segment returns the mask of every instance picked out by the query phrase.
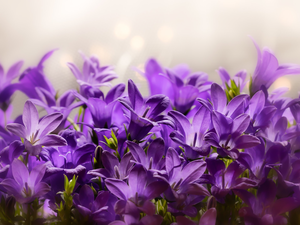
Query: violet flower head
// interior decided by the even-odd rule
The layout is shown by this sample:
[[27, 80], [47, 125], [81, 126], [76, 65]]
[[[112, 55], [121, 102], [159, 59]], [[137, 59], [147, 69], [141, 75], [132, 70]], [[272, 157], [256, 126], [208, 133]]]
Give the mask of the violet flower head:
[[128, 178], [128, 185], [123, 181], [117, 179], [111, 178], [105, 180], [106, 186], [114, 195], [120, 199], [115, 207], [119, 214], [126, 211], [126, 202], [129, 201], [135, 204], [138, 209], [144, 212], [149, 215], [153, 215], [155, 212], [155, 207], [151, 200], [157, 197], [161, 194], [167, 189], [168, 185], [164, 180], [160, 179], [155, 180], [151, 182], [148, 182], [151, 180], [147, 172], [142, 165], [137, 164], [131, 171]]
[[12, 174], [13, 178], [7, 178], [3, 180], [0, 184], [6, 189], [7, 193], [12, 194], [20, 204], [28, 203], [32, 202], [35, 198], [40, 197], [44, 195], [51, 190], [47, 183], [41, 182], [41, 181], [45, 173], [46, 168], [44, 163], [37, 166], [29, 173], [27, 168], [24, 163], [17, 159], [12, 162], [11, 168], [12, 166]]
[[18, 83], [13, 84], [11, 83], [13, 79], [14, 79], [19, 76], [19, 71], [21, 68], [23, 64], [23, 61], [19, 61], [10, 67], [6, 74], [1, 64], [0, 65], [0, 108], [2, 111], [6, 111], [10, 103], [10, 99], [12, 95], [18, 88]]
[[55, 113], [45, 116], [40, 122], [38, 112], [32, 102], [28, 101], [24, 104], [24, 108], [22, 117], [24, 125], [16, 123], [12, 123], [7, 125], [7, 130], [20, 137], [24, 139], [25, 149], [32, 155], [38, 155], [41, 151], [43, 146], [47, 147], [56, 146], [62, 146], [67, 144], [64, 138], [53, 134], [48, 134], [56, 129], [63, 119], [63, 115], [60, 113]]
[[229, 81], [233, 80], [235, 83], [238, 88], [239, 86], [239, 92], [243, 92], [242, 91], [246, 84], [246, 78], [247, 74], [245, 70], [240, 71], [236, 74], [234, 75], [232, 79], [231, 78], [229, 74], [224, 68], [220, 67], [218, 71], [217, 71], [219, 74], [222, 81], [222, 85], [225, 90], [227, 84], [230, 88], [231, 86], [231, 82]]
[[89, 186], [85, 184], [80, 190], [79, 194], [77, 193], [74, 194], [73, 201], [76, 208], [84, 218], [87, 218], [89, 223], [95, 223], [98, 225], [106, 225], [115, 220], [116, 216], [114, 210], [114, 206], [117, 201], [116, 197], [107, 191], [100, 191], [94, 200], [94, 192]]
[[286, 64], [279, 65], [278, 62], [277, 58], [275, 56], [269, 49], [265, 48], [261, 51], [258, 46], [256, 42], [252, 39], [255, 46], [257, 50], [257, 63], [250, 85], [250, 94], [253, 95], [263, 87], [267, 89], [271, 86], [276, 79], [285, 75], [293, 75], [300, 74], [300, 65]]
[[55, 101], [55, 97], [56, 93], [52, 85], [45, 75], [43, 71], [43, 64], [53, 53], [56, 49], [51, 51], [50, 51], [44, 55], [40, 61], [37, 66], [28, 68], [28, 69], [24, 71], [20, 77], [19, 82], [19, 90], [23, 92], [25, 94], [30, 98], [37, 99], [41, 99], [40, 93], [38, 93], [38, 89], [45, 90], [51, 94], [50, 98], [54, 101]]
[[110, 84], [109, 82], [114, 79], [118, 77], [111, 66], [102, 66], [101, 68], [99, 60], [94, 56], [93, 56], [89, 58], [85, 56], [85, 55], [81, 53], [82, 57], [84, 61], [83, 67], [81, 72], [76, 65], [72, 63], [68, 63], [68, 65], [72, 72], [76, 78], [78, 83], [80, 86], [80, 93], [83, 97], [87, 98], [92, 97], [98, 98], [103, 95], [102, 91], [99, 90], [99, 87], [104, 86], [109, 86]]

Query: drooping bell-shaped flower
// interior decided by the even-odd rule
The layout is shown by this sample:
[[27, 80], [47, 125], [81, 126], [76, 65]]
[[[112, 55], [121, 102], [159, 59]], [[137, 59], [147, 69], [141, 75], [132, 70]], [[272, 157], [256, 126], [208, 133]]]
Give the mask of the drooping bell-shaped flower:
[[50, 189], [49, 185], [41, 181], [45, 173], [46, 168], [44, 163], [37, 166], [29, 173], [27, 168], [24, 163], [15, 158], [11, 165], [12, 169], [12, 174], [13, 178], [7, 178], [3, 180], [0, 184], [6, 189], [7, 193], [12, 194], [20, 204], [28, 203], [32, 202], [35, 198], [40, 197], [44, 195], [51, 190]]
[[57, 128], [64, 116], [60, 113], [54, 113], [46, 116], [39, 122], [39, 116], [37, 110], [31, 101], [26, 101], [24, 108], [22, 117], [24, 125], [16, 123], [12, 123], [7, 125], [7, 130], [20, 137], [24, 138], [24, 142], [26, 151], [32, 155], [36, 155], [40, 154], [43, 146], [47, 147], [58, 146], [62, 146], [67, 144], [64, 138], [57, 135], [51, 134], [50, 133]]

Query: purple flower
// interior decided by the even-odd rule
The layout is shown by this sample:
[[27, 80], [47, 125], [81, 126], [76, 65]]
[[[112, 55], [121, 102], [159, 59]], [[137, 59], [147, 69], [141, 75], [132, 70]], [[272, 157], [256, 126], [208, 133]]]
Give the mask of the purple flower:
[[12, 80], [16, 78], [19, 74], [19, 70], [20, 70], [23, 64], [23, 61], [19, 61], [10, 67], [10, 68], [6, 74], [6, 76], [4, 70], [1, 64], [0, 65], [0, 109], [4, 111], [6, 111], [10, 104], [12, 94], [18, 89], [19, 85], [18, 83], [12, 84], [11, 85]]
[[126, 210], [126, 202], [129, 201], [131, 202], [142, 211], [149, 215], [153, 215], [155, 212], [155, 205], [150, 201], [157, 197], [161, 194], [167, 189], [168, 185], [164, 180], [158, 179], [152, 179], [147, 172], [142, 165], [136, 165], [131, 171], [128, 178], [128, 186], [124, 181], [112, 178], [106, 179], [105, 182], [106, 186], [110, 192], [120, 199], [117, 203], [115, 207], [117, 214], [123, 214]]
[[163, 154], [164, 156], [164, 141], [162, 138], [158, 138], [154, 140], [153, 140], [149, 146], [147, 148], [147, 155], [145, 152], [143, 148], [139, 145], [133, 142], [129, 141], [127, 141], [127, 145], [134, 158], [136, 162], [144, 166], [145, 169], [153, 171], [159, 171], [163, 169], [164, 165]]
[[117, 201], [116, 197], [107, 191], [99, 191], [95, 200], [94, 197], [94, 192], [89, 186], [85, 184], [80, 190], [79, 194], [77, 193], [74, 194], [73, 201], [76, 208], [84, 218], [87, 218], [89, 223], [93, 223], [94, 222], [100, 225], [105, 225], [115, 220], [116, 216], [114, 210], [114, 206]]
[[165, 179], [169, 183], [169, 187], [165, 193], [166, 198], [170, 201], [176, 201], [180, 203], [186, 200], [187, 194], [204, 195], [204, 196], [209, 195], [208, 191], [204, 187], [194, 182], [202, 176], [206, 169], [206, 163], [202, 160], [195, 160], [191, 162], [187, 163], [188, 162], [182, 163], [180, 158], [175, 150], [170, 147], [167, 152], [165, 165], [166, 167], [166, 175], [162, 174]]
[[267, 89], [271, 86], [276, 79], [285, 75], [291, 75], [300, 74], [300, 66], [291, 64], [285, 64], [279, 65], [278, 62], [277, 58], [275, 56], [269, 49], [265, 48], [261, 51], [258, 46], [256, 42], [252, 39], [255, 46], [257, 50], [257, 63], [250, 85], [250, 94], [253, 95], [258, 91], [262, 89], [263, 87]]
[[176, 219], [177, 223], [172, 223], [172, 225], [215, 225], [216, 223], [217, 214], [217, 210], [215, 208], [211, 208], [205, 212], [201, 217], [199, 223], [196, 223], [187, 218], [183, 216], [177, 216]]
[[7, 178], [0, 183], [4, 187], [8, 193], [13, 195], [19, 203], [23, 204], [32, 202], [36, 198], [40, 197], [44, 195], [51, 190], [47, 183], [41, 182], [41, 181], [45, 173], [46, 168], [44, 164], [39, 165], [34, 168], [29, 174], [27, 167], [20, 160], [16, 159], [12, 162], [11, 168], [12, 166], [12, 174], [13, 178]]
[[234, 193], [244, 201], [249, 207], [244, 207], [240, 209], [239, 214], [244, 220], [247, 224], [256, 225], [254, 224], [260, 225], [271, 224], [269, 225], [276, 224], [287, 224], [287, 219], [281, 214], [283, 214], [292, 210], [300, 205], [293, 197], [282, 198], [280, 199], [276, 199], [276, 185], [271, 179], [267, 179], [264, 183], [260, 185], [255, 196], [251, 193], [244, 190], [234, 190]]
[[239, 176], [244, 172], [246, 168], [240, 164], [235, 161], [233, 162], [226, 168], [224, 162], [221, 160], [213, 158], [207, 158], [206, 161], [208, 170], [212, 177], [213, 182], [212, 183], [211, 193], [220, 201], [222, 202], [228, 193], [233, 189], [246, 189], [255, 187], [257, 184], [256, 182], [250, 179], [244, 177], [240, 178]]
[[132, 168], [134, 164], [134, 163], [130, 161], [132, 160], [132, 156], [131, 152], [126, 153], [122, 158], [121, 161], [113, 154], [107, 151], [103, 151], [101, 155], [101, 162], [104, 168], [100, 168], [92, 170], [91, 169], [88, 173], [89, 175], [98, 176], [104, 178], [113, 178], [123, 180], [127, 179], [130, 171]]
[[231, 82], [229, 81], [233, 80], [238, 87], [240, 88], [239, 90], [241, 93], [246, 84], [246, 78], [247, 74], [245, 70], [240, 71], [236, 74], [234, 76], [232, 80], [230, 76], [228, 73], [224, 68], [220, 67], [218, 71], [220, 77], [222, 81], [222, 85], [225, 90], [226, 86], [226, 83], [230, 88], [231, 86]]
[[194, 115], [192, 124], [190, 124], [188, 118], [179, 112], [175, 111], [171, 111], [168, 113], [173, 119], [176, 125], [176, 130], [170, 134], [170, 138], [179, 145], [185, 149], [185, 153], [184, 153], [187, 158], [194, 159], [204, 156], [208, 155], [210, 151], [210, 146], [204, 141], [204, 137], [209, 128], [211, 123], [210, 119], [211, 115], [210, 111], [205, 107], [201, 106]]
[[[191, 109], [194, 104], [197, 97], [201, 97], [205, 98], [208, 96], [207, 91], [209, 90], [211, 83], [207, 81], [207, 74], [201, 72], [191, 73], [188, 67], [184, 65], [180, 65], [172, 69], [165, 69], [160, 66], [156, 60], [150, 59], [145, 66], [145, 75], [149, 83], [150, 89], [152, 95], [157, 94], [163, 94], [169, 97], [171, 102], [172, 107], [183, 114], [187, 114]], [[161, 85], [162, 82], [165, 85]]]
[[43, 69], [43, 63], [52, 55], [55, 50], [52, 50], [45, 54], [40, 61], [36, 67], [31, 67], [24, 71], [20, 77], [19, 82], [19, 90], [26, 94], [29, 98], [37, 99], [41, 99], [41, 97], [39, 93], [38, 94], [38, 89], [41, 89], [45, 90], [51, 94], [50, 98], [54, 101], [55, 101], [55, 97], [56, 93], [52, 85], [49, 81], [44, 74]]
[[252, 147], [257, 145], [261, 142], [257, 137], [250, 135], [244, 133], [248, 127], [250, 123], [250, 119], [249, 115], [243, 114], [237, 117], [233, 120], [216, 111], [212, 112], [212, 120], [214, 131], [209, 132], [205, 135], [205, 139], [208, 143], [217, 148], [218, 154], [224, 157], [227, 155], [231, 157], [236, 159], [238, 157], [239, 153], [238, 149], [243, 149]]
[[61, 122], [63, 117], [61, 113], [55, 113], [45, 116], [40, 122], [38, 112], [32, 102], [26, 101], [24, 108], [22, 117], [24, 125], [13, 123], [7, 125], [7, 129], [14, 134], [24, 139], [25, 149], [32, 155], [36, 155], [40, 154], [43, 146], [47, 147], [48, 146], [62, 146], [67, 144], [65, 140], [61, 137], [53, 134], [49, 134], [58, 127]]
[[79, 70], [77, 66], [72, 63], [68, 63], [68, 65], [71, 70], [76, 78], [78, 83], [80, 86], [80, 93], [83, 97], [87, 98], [92, 97], [98, 98], [104, 94], [98, 89], [102, 86], [106, 86], [110, 85], [110, 81], [118, 77], [111, 66], [102, 66], [101, 68], [99, 60], [94, 56], [93, 56], [89, 58], [85, 56], [85, 55], [81, 53], [84, 63], [82, 68], [82, 72]]

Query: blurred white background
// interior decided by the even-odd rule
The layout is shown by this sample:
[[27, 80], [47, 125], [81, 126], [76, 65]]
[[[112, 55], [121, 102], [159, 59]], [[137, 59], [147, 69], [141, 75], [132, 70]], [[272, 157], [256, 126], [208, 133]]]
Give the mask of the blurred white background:
[[[0, 0], [0, 62], [7, 69], [14, 62], [21, 59], [25, 60], [24, 70], [27, 66], [36, 65], [44, 53], [54, 48], [59, 48], [45, 64], [45, 73], [60, 93], [70, 88], [76, 88], [75, 79], [66, 65], [66, 62], [73, 62], [81, 66], [82, 61], [78, 49], [88, 55], [95, 55], [99, 57], [102, 65], [113, 65], [120, 78], [116, 82], [127, 82], [128, 77], [136, 81], [144, 94], [148, 95], [148, 88], [143, 78], [134, 71], [133, 67], [143, 68], [143, 63], [150, 57], [156, 57], [163, 66], [172, 67], [180, 63], [185, 63], [189, 65], [192, 71], [202, 71], [209, 74], [210, 80], [220, 81], [216, 70], [221, 66], [227, 69], [232, 75], [242, 69], [246, 69], [249, 75], [253, 73], [256, 63], [256, 51], [248, 35], [252, 36], [256, 40], [260, 47], [267, 46], [274, 52], [280, 63], [293, 63], [300, 64], [300, 0], [235, 0], [211, 1], [189, 0], [184, 1], [172, 0], [129, 0], [125, 1], [117, 0], [53, 0], [49, 1], [41, 0]], [[298, 96], [300, 76], [288, 76], [277, 81], [272, 88], [286, 86], [290, 88], [289, 95], [294, 97]], [[15, 97], [14, 104], [23, 106], [26, 97]]]

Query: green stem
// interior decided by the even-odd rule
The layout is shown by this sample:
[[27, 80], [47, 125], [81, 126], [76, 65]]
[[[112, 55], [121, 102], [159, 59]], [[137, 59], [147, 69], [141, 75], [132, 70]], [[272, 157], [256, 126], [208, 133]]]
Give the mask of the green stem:
[[[83, 123], [84, 122], [85, 114], [85, 108], [83, 108], [82, 119], [82, 123]], [[81, 125], [81, 131], [83, 131], [83, 124], [82, 124]]]
[[28, 163], [29, 154], [28, 150], [27, 152], [24, 164], [25, 164], [26, 167]]
[[68, 117], [67, 120], [69, 121], [76, 131], [80, 131], [80, 129], [78, 125], [74, 122], [72, 118]]
[[27, 213], [26, 218], [25, 225], [31, 225], [30, 216], [31, 218], [30, 211], [30, 204], [32, 203], [28, 203], [27, 206]]

